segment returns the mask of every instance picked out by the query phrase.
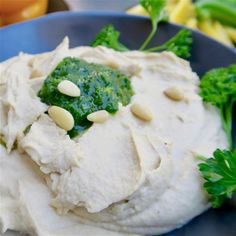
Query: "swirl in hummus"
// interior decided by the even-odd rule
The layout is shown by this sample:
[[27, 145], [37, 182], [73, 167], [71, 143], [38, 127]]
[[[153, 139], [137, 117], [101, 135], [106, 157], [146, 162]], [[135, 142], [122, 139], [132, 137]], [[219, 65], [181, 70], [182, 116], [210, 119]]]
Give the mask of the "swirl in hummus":
[[[198, 93], [199, 78], [192, 71], [188, 62], [169, 52], [147, 54], [139, 51], [119, 52], [103, 47], [80, 47], [69, 49], [67, 37], [63, 41], [53, 52], [36, 55], [21, 54], [0, 64], [0, 127], [1, 139], [6, 145], [0, 145], [0, 192], [1, 196], [0, 231], [14, 230], [42, 236], [51, 235], [72, 236], [79, 235], [132, 235], [161, 234], [179, 227], [206, 210], [209, 206], [198, 170], [196, 155], [210, 156], [215, 149], [228, 147], [218, 112], [214, 107], [204, 104]], [[130, 103], [126, 106], [119, 105], [119, 110], [102, 123], [95, 123], [82, 135], [72, 139], [46, 113], [48, 106], [42, 102], [37, 95], [43, 84], [45, 79], [62, 60], [67, 57], [79, 58], [90, 63], [102, 64], [116, 69], [129, 76], [134, 92]], [[151, 113], [151, 119], [145, 121], [132, 113], [132, 104], [143, 104]], [[177, 102], [164, 92], [177, 85], [183, 96]]]

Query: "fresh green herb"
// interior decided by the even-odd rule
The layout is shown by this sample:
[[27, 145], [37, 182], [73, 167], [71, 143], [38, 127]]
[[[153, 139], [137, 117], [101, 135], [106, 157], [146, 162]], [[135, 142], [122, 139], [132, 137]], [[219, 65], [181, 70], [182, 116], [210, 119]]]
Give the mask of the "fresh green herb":
[[173, 37], [162, 45], [152, 48], [146, 50], [144, 51], [150, 52], [154, 52], [161, 51], [165, 50], [170, 51], [174, 53], [178, 56], [184, 58], [188, 58], [190, 57], [190, 53], [192, 42], [192, 35], [190, 31], [186, 29], [182, 29]]
[[[141, 51], [150, 52], [154, 52], [166, 50], [174, 53], [178, 56], [184, 58], [190, 58], [190, 53], [192, 42], [192, 35], [190, 31], [186, 29], [181, 30], [172, 38], [162, 45], [145, 50], [145, 49], [156, 32], [158, 23], [162, 20], [166, 18], [166, 13], [164, 9], [166, 4], [166, 0], [140, 0], [140, 4], [144, 7], [149, 14], [151, 19], [152, 25], [152, 30], [151, 32], [140, 48]], [[128, 51], [129, 49], [121, 43], [119, 41], [119, 37], [120, 33], [111, 25], [107, 25], [97, 34], [95, 40], [91, 44], [92, 48], [101, 45], [119, 51]]]
[[[6, 143], [4, 139], [4, 137], [1, 133], [0, 135], [0, 145], [1, 145], [5, 148], [7, 149], [7, 147]], [[14, 141], [16, 142], [14, 142], [12, 147], [11, 150], [12, 151], [17, 149], [18, 143], [17, 145], [17, 140]]]
[[107, 25], [97, 34], [95, 39], [91, 44], [92, 47], [95, 47], [101, 45], [106, 47], [111, 48], [118, 51], [126, 51], [129, 49], [119, 42], [119, 38], [120, 34], [118, 31], [116, 31], [112, 25]]
[[30, 130], [32, 125], [28, 125], [23, 132], [25, 136]]
[[11, 151], [12, 149], [12, 151], [17, 149], [18, 145], [18, 141], [16, 139], [15, 142], [14, 141]]
[[0, 145], [1, 145], [6, 148], [6, 143], [2, 134], [0, 134]]
[[[186, 59], [190, 57], [191, 55], [190, 53], [193, 40], [192, 39], [192, 32], [186, 29], [181, 29], [178, 33], [165, 43], [162, 45], [148, 49], [142, 51], [149, 52], [154, 52], [163, 51], [165, 50], [170, 51], [174, 53], [178, 56]], [[116, 36], [118, 32], [110, 25], [106, 26], [105, 26], [97, 36], [95, 41], [90, 45], [94, 47], [95, 47], [99, 45], [102, 45], [109, 48], [112, 48], [118, 51], [125, 51], [129, 50], [129, 49], [119, 42], [117, 37]], [[100, 33], [111, 27], [112, 27], [114, 33], [114, 37], [112, 34], [112, 31], [110, 31], [110, 39], [115, 38], [114, 42], [111, 40], [105, 40], [103, 41], [102, 37], [99, 37]]]
[[147, 38], [142, 45], [141, 44], [140, 50], [144, 50], [147, 46], [155, 34], [157, 30], [158, 23], [165, 17], [166, 17], [166, 14], [164, 10], [166, 4], [166, 0], [140, 0], [140, 3], [142, 6], [148, 13], [151, 19], [152, 26], [152, 30], [150, 34], [149, 34]]
[[230, 150], [233, 146], [232, 135], [232, 118], [233, 106], [236, 101], [236, 64], [235, 64], [228, 67], [224, 68], [213, 69], [205, 74], [202, 78], [200, 82], [200, 95], [206, 103], [208, 102], [215, 106], [219, 108], [221, 116], [222, 124], [227, 136]]
[[208, 16], [221, 22], [224, 24], [236, 27], [236, 1], [234, 0], [198, 0], [195, 4], [197, 11], [198, 15], [200, 18], [205, 17], [209, 17]]
[[[130, 78], [124, 75], [120, 72], [112, 69], [104, 65], [90, 63], [74, 58], [65, 58], [46, 79], [43, 86], [39, 92], [38, 95], [44, 103], [61, 107], [69, 111], [73, 115], [75, 122], [74, 128], [67, 133], [72, 137], [74, 137], [90, 127], [92, 123], [86, 119], [88, 114], [100, 110], [106, 110], [111, 113], [115, 113], [118, 109], [118, 104], [120, 101], [123, 105], [127, 105], [130, 101], [133, 91], [131, 85]], [[79, 98], [70, 97], [60, 93], [57, 88], [57, 85], [63, 80], [69, 80], [76, 84], [81, 89], [81, 94]]]
[[225, 199], [232, 197], [233, 193], [236, 193], [236, 150], [232, 151], [222, 150], [217, 149], [214, 153], [212, 157], [208, 159], [203, 163], [199, 163], [199, 170], [201, 171], [203, 178], [207, 181], [204, 183], [204, 187], [210, 196], [210, 200], [214, 208], [220, 207]]

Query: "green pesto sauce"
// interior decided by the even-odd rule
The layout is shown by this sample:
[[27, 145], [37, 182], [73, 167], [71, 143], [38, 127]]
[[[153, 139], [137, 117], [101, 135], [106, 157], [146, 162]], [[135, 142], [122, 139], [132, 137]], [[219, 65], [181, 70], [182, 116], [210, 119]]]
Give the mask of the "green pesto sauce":
[[[100, 110], [105, 110], [113, 114], [118, 110], [118, 102], [122, 103], [124, 106], [128, 104], [133, 94], [133, 91], [131, 85], [130, 78], [118, 71], [110, 68], [108, 66], [85, 62], [85, 61], [75, 58], [68, 57], [62, 60], [54, 70], [46, 79], [38, 95], [41, 99], [41, 101], [49, 105], [55, 105], [63, 108], [70, 112], [74, 116], [75, 125], [73, 129], [68, 132], [70, 137], [74, 137], [90, 127], [92, 123], [86, 119], [88, 114]], [[68, 80], [76, 84], [80, 88], [81, 92], [80, 97], [70, 97], [59, 92], [57, 86], [62, 80]]]

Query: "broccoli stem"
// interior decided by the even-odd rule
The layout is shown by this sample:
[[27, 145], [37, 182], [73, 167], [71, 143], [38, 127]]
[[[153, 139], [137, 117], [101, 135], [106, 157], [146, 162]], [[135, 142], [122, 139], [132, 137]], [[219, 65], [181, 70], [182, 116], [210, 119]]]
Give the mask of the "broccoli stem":
[[221, 111], [221, 119], [223, 128], [226, 134], [229, 147], [230, 151], [231, 150], [233, 149], [232, 132], [232, 118], [233, 102], [231, 102], [226, 106], [222, 106]]
[[155, 34], [157, 30], [157, 24], [153, 24], [153, 27], [151, 32], [141, 46], [139, 50], [144, 50], [147, 46]]

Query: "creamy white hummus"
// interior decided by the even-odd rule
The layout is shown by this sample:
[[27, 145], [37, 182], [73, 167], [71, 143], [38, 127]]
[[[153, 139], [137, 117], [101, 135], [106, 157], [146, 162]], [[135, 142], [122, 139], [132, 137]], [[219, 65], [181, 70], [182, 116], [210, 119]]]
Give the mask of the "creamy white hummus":
[[[102, 47], [80, 47], [69, 49], [67, 37], [53, 52], [36, 55], [21, 54], [0, 64], [0, 128], [1, 138], [6, 144], [6, 148], [0, 144], [0, 232], [5, 233], [8, 229], [41, 236], [54, 235], [68, 236], [101, 235], [105, 236], [161, 234], [179, 227], [201, 213], [209, 207], [197, 166], [196, 154], [208, 156], [217, 148], [227, 148], [227, 143], [217, 110], [210, 106], [206, 106], [198, 95], [198, 77], [190, 68], [189, 63], [168, 52], [148, 54], [136, 51], [118, 52]], [[127, 107], [120, 106], [119, 111], [102, 124], [94, 123], [81, 137], [71, 140], [65, 131], [57, 126], [45, 112], [47, 108], [36, 95], [44, 80], [61, 60], [67, 56], [79, 58], [91, 62], [107, 65], [117, 69], [130, 76], [135, 94]], [[141, 102], [150, 108], [153, 117], [152, 121], [142, 121], [131, 113], [130, 105]], [[176, 102], [165, 96], [164, 91], [173, 86], [178, 86], [184, 92], [184, 99]]]

